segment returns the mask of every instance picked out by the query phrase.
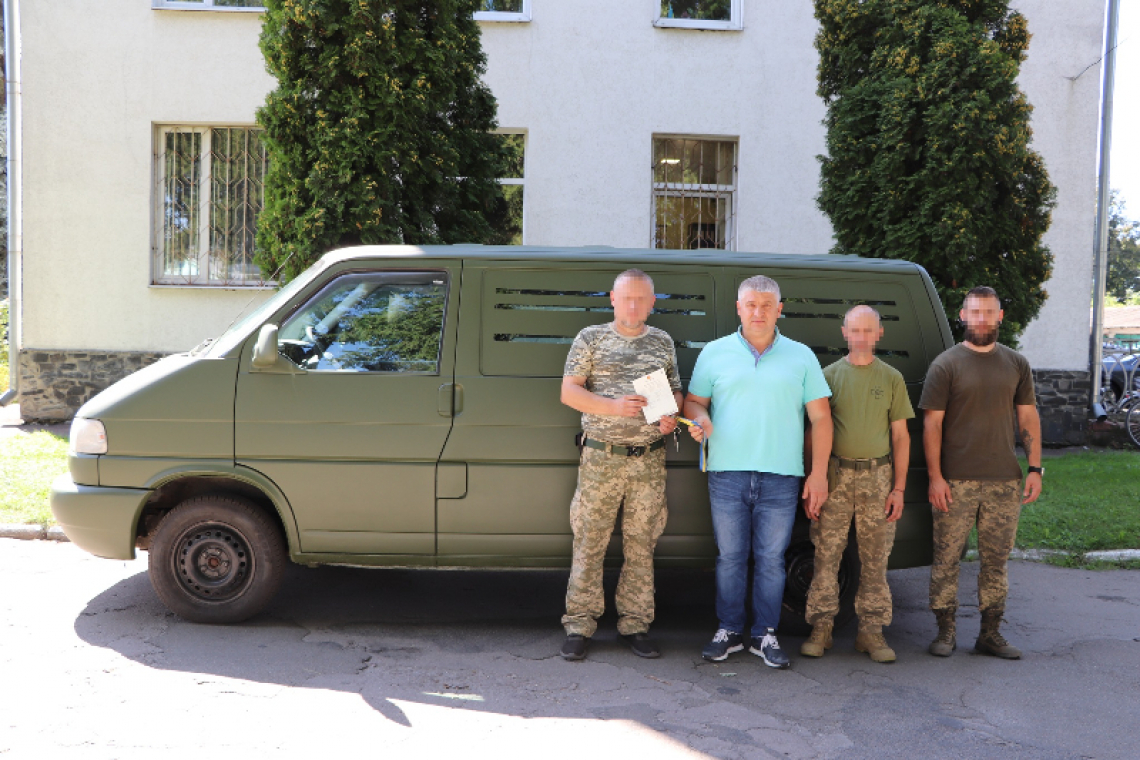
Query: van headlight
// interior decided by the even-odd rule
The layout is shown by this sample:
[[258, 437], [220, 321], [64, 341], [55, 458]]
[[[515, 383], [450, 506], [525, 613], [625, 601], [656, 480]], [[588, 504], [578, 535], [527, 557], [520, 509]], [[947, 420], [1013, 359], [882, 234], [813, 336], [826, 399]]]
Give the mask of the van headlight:
[[71, 454], [104, 454], [108, 451], [105, 427], [101, 421], [76, 417], [73, 421], [70, 429], [69, 448]]

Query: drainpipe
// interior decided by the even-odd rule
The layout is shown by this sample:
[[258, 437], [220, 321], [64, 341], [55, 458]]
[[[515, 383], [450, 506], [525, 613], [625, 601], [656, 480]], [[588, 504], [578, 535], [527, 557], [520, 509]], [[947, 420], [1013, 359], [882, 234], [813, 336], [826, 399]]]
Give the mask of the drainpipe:
[[1090, 338], [1091, 374], [1090, 412], [1095, 419], [1102, 420], [1107, 416], [1100, 397], [1102, 379], [1103, 315], [1106, 286], [1108, 239], [1108, 220], [1110, 200], [1109, 165], [1111, 142], [1111, 126], [1113, 110], [1113, 95], [1119, 9], [1119, 0], [1108, 0], [1103, 71], [1098, 173], [1099, 177], [1095, 239], [1094, 247], [1092, 332]]
[[6, 91], [8, 116], [7, 123], [7, 176], [8, 180], [7, 209], [8, 224], [7, 261], [9, 312], [8, 338], [9, 342], [9, 388], [0, 398], [0, 406], [5, 406], [18, 397], [19, 379], [19, 349], [21, 330], [21, 274], [22, 222], [21, 163], [22, 153], [21, 128], [22, 120], [21, 97], [21, 65], [20, 22], [18, 0], [3, 0], [5, 28], [4, 41], [5, 59], [7, 68]]

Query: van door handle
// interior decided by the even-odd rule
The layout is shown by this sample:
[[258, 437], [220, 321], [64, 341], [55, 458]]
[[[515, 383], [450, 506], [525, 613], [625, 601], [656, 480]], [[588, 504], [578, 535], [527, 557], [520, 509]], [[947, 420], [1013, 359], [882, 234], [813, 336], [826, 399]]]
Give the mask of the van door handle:
[[437, 407], [438, 414], [442, 417], [450, 417], [454, 416], [454, 384], [447, 383], [440, 386], [438, 390]]
[[437, 410], [440, 416], [445, 417], [452, 417], [460, 415], [463, 411], [464, 401], [463, 386], [459, 384], [447, 383], [438, 387]]

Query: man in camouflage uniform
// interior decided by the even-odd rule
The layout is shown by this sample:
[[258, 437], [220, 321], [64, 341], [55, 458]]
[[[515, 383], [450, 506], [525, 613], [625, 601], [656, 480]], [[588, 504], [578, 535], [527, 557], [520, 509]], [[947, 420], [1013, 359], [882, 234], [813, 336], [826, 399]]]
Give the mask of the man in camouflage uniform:
[[901, 517], [910, 446], [907, 420], [915, 417], [901, 373], [874, 356], [874, 347], [883, 334], [879, 314], [870, 306], [856, 306], [846, 313], [841, 331], [849, 347], [848, 355], [823, 370], [832, 392], [830, 403], [834, 428], [832, 454], [828, 469], [829, 499], [815, 510], [806, 504], [811, 523], [811, 537], [815, 547], [815, 570], [807, 601], [806, 616], [814, 629], [800, 649], [802, 656], [821, 657], [832, 645], [833, 620], [839, 610], [838, 568], [846, 547], [852, 519], [855, 523], [861, 569], [855, 605], [860, 625], [854, 647], [876, 662], [894, 662], [896, 654], [887, 644], [881, 630], [892, 620], [892, 601], [886, 573], [897, 521]]
[[[959, 316], [966, 324], [965, 341], [940, 354], [930, 366], [919, 406], [925, 410], [924, 444], [929, 476], [929, 496], [933, 507], [934, 555], [931, 571], [930, 603], [938, 624], [938, 633], [928, 650], [935, 656], [949, 657], [956, 647], [956, 617], [960, 557], [971, 528], [977, 524], [979, 560], [978, 595], [982, 621], [975, 651], [1007, 659], [1019, 659], [1022, 652], [1007, 642], [1000, 632], [1008, 590], [1007, 561], [1014, 544], [1021, 507], [1038, 499], [1042, 485], [1040, 426], [1030, 366], [1023, 356], [996, 341], [1003, 313], [996, 291], [982, 285], [968, 292]], [[1022, 488], [1020, 467], [1015, 455], [1015, 424], [1030, 465]]]
[[602, 580], [604, 555], [612, 535], [618, 510], [622, 506], [623, 565], [615, 596], [619, 636], [640, 657], [658, 657], [660, 652], [647, 633], [654, 616], [653, 551], [666, 523], [664, 435], [673, 432], [677, 421], [671, 415], [647, 425], [643, 411], [647, 399], [634, 393], [633, 380], [663, 368], [679, 407], [682, 398], [674, 344], [669, 334], [645, 324], [655, 300], [652, 280], [641, 270], [628, 270], [617, 277], [610, 297], [614, 307], [614, 322], [585, 328], [575, 338], [565, 364], [561, 402], [581, 412], [584, 437], [577, 487], [569, 513], [574, 537], [573, 560], [562, 621], [567, 637], [560, 654], [567, 660], [582, 660], [604, 608]]

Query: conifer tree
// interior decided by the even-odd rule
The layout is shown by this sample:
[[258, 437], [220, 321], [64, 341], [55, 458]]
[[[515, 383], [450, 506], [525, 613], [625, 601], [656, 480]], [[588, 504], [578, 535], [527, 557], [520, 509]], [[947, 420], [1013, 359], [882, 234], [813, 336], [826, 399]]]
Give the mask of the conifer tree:
[[820, 55], [818, 94], [827, 102], [827, 156], [821, 156], [820, 208], [831, 218], [836, 240], [832, 253], [911, 260], [929, 271], [954, 328], [964, 295], [973, 285], [990, 285], [999, 291], [1006, 314], [999, 339], [1011, 345], [1047, 298], [1042, 285], [1051, 273], [1052, 254], [1042, 242], [1056, 197], [1041, 157], [1031, 149], [1030, 105], [1015, 82], [1030, 39], [1026, 19], [1003, 0], [813, 0], [821, 27], [815, 41]]
[[260, 43], [269, 70], [278, 83], [256, 115], [264, 129], [269, 158], [263, 210], [259, 218], [257, 262], [268, 277], [282, 267], [278, 281], [288, 281], [326, 251], [340, 246], [383, 243], [428, 244], [489, 241], [507, 210], [499, 183], [506, 156], [501, 140], [489, 132], [496, 127], [496, 101], [481, 79], [486, 63], [474, 14], [478, 0], [267, 0]]

